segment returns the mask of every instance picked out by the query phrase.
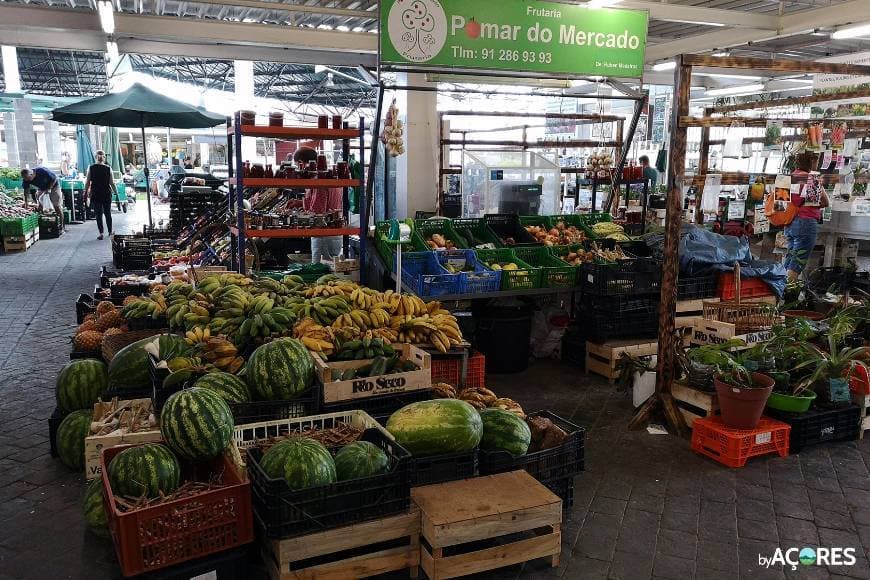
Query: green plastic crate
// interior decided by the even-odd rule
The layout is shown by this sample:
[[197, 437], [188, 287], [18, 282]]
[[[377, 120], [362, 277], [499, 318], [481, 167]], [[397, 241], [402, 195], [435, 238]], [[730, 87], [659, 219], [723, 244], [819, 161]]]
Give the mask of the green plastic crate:
[[0, 219], [0, 233], [4, 236], [23, 236], [28, 233], [35, 230], [39, 227], [39, 213], [34, 213], [22, 218], [4, 218]]
[[494, 249], [503, 247], [501, 242], [498, 237], [485, 222], [482, 218], [459, 218], [453, 220], [452, 225], [454, 230], [465, 239], [471, 249]]
[[[588, 239], [595, 239], [596, 236], [584, 219], [585, 216], [576, 214], [568, 214], [564, 215], [550, 216], [548, 217], [555, 228], [556, 223], [560, 221], [564, 222], [566, 226], [574, 226], [583, 231]], [[610, 221], [608, 220], [598, 220], [601, 221]], [[610, 218], [609, 214], [605, 214]]]
[[18, 189], [22, 188], [22, 179], [13, 179], [4, 177], [0, 177], [0, 186], [8, 190], [14, 189]]
[[429, 247], [427, 241], [433, 234], [439, 234], [450, 240], [454, 243], [456, 249], [471, 249], [466, 239], [453, 228], [451, 219], [445, 218], [436, 218], [421, 220], [414, 220], [415, 225], [414, 230], [424, 245], [423, 251], [435, 250]]
[[542, 246], [538, 247], [529, 246], [512, 248], [518, 258], [536, 268], [542, 269], [541, 287], [550, 288], [568, 288], [576, 285], [578, 274], [578, 269], [555, 257], [550, 253], [549, 248]]
[[[395, 245], [387, 243], [386, 240], [389, 233], [391, 221], [381, 221], [376, 223], [375, 238], [375, 244], [378, 251], [389, 270], [393, 272], [396, 250]], [[403, 244], [403, 252], [413, 252], [428, 251], [429, 248], [425, 245], [416, 233], [416, 231], [412, 231], [411, 237], [411, 241]]]
[[501, 269], [501, 290], [524, 290], [540, 288], [541, 284], [542, 269], [533, 267], [517, 257], [516, 253], [511, 248], [501, 248], [499, 249], [481, 249], [475, 250], [478, 258], [481, 262], [488, 263], [496, 262], [501, 263], [513, 262], [518, 266], [518, 270], [507, 270]]

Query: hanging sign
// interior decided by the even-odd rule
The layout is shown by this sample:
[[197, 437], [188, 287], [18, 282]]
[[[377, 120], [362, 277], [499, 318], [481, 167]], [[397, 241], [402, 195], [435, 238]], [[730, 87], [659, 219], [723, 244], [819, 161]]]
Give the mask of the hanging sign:
[[567, 75], [596, 75], [616, 77], [642, 77], [648, 21], [648, 12], [616, 9], [589, 9], [584, 6], [531, 0], [503, 0], [494, 6], [492, 0], [381, 0], [380, 60], [382, 64], [405, 68], [451, 68], [510, 71]]

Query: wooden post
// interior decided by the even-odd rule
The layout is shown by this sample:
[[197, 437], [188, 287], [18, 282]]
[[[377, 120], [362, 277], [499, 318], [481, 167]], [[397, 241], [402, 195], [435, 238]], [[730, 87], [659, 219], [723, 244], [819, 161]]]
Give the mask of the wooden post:
[[660, 403], [666, 420], [671, 429], [681, 436], [687, 436], [687, 428], [670, 392], [674, 371], [674, 355], [676, 347], [675, 317], [679, 260], [678, 252], [682, 222], [682, 188], [685, 163], [687, 129], [679, 125], [678, 120], [689, 107], [692, 66], [684, 64], [682, 55], [677, 58], [677, 66], [675, 70], [675, 100], [672, 115], [668, 170], [668, 182], [663, 271], [659, 316], [658, 361], [656, 391], [638, 411], [630, 424], [631, 428], [644, 427]]
[[[706, 178], [709, 168], [710, 129], [706, 126], [701, 128], [700, 150], [699, 157], [699, 165], [697, 174]], [[695, 197], [695, 223], [700, 225], [703, 224], [703, 214], [701, 208], [703, 193], [703, 187], [701, 187]], [[711, 115], [712, 108], [706, 108], [704, 111], [704, 116], [707, 117]]]

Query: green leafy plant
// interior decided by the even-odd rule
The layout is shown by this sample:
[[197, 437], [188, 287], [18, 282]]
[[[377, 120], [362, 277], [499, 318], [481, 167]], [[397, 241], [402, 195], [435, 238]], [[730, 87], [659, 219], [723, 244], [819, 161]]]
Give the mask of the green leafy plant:
[[616, 385], [621, 390], [626, 390], [632, 387], [635, 373], [655, 372], [656, 368], [648, 361], [625, 352], [622, 352], [616, 364], [616, 368], [620, 373]]
[[740, 361], [739, 357], [729, 351], [732, 347], [745, 346], [745, 342], [738, 339], [733, 339], [718, 345], [706, 345], [692, 348], [678, 353], [678, 358], [686, 373], [690, 375], [693, 370], [698, 372], [698, 367], [706, 367], [707, 371], [712, 371], [721, 381], [737, 387], [750, 388], [754, 387], [751, 373]]
[[838, 344], [834, 336], [828, 335], [828, 352], [813, 344], [804, 344], [804, 361], [795, 366], [796, 370], [807, 368], [812, 370], [796, 385], [795, 392], [803, 392], [809, 390], [813, 390], [820, 394], [818, 390], [828, 386], [831, 379], [841, 379], [850, 377], [859, 367], [867, 371], [868, 365], [866, 361], [870, 356], [870, 349], [863, 347], [848, 348], [848, 347], [838, 348]]

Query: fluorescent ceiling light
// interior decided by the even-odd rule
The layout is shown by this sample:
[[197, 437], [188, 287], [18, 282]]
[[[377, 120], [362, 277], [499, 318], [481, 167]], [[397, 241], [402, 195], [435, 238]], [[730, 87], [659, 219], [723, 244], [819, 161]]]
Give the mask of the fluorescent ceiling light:
[[731, 51], [721, 51], [719, 52], [715, 52], [711, 54], [711, 56], [716, 57], [729, 57], [731, 53], [729, 52]]
[[118, 46], [116, 42], [111, 41], [107, 41], [106, 46], [106, 52], [110, 63], [116, 63], [119, 59], [119, 55]]
[[112, 3], [108, 0], [99, 0], [97, 4], [97, 9], [101, 25], [103, 32], [110, 35], [114, 33], [115, 29], [115, 23]]
[[846, 39], [864, 36], [870, 36], [870, 23], [851, 27], [848, 27], [837, 30], [831, 34], [831, 39]]
[[697, 76], [713, 78], [735, 79], [740, 80], [761, 80], [762, 76], [745, 75], [727, 74], [717, 73], [697, 72], [693, 72], [693, 76]]
[[613, 6], [622, 2], [622, 0], [590, 0], [584, 5], [590, 9], [594, 9], [608, 7]]
[[758, 83], [758, 84], [743, 85], [716, 89], [707, 90], [705, 94], [708, 96], [732, 96], [740, 94], [751, 94], [757, 91], [763, 91], [765, 87], [763, 84]]
[[803, 84], [807, 84], [811, 85], [814, 84], [814, 81], [809, 79], [789, 78], [781, 78], [777, 79], [772, 80], [780, 81], [798, 83]]
[[5, 79], [5, 92], [10, 93], [16, 93], [21, 92], [22, 88], [18, 66], [17, 53], [17, 49], [13, 46], [3, 45], [0, 49], [0, 57], [2, 57], [2, 63]]
[[676, 67], [676, 61], [666, 61], [664, 62], [657, 63], [652, 66], [652, 71], [662, 71], [671, 70]]
[[314, 68], [314, 72], [315, 74], [319, 74], [325, 72], [329, 70], [326, 66], [322, 65], [315, 65]]

